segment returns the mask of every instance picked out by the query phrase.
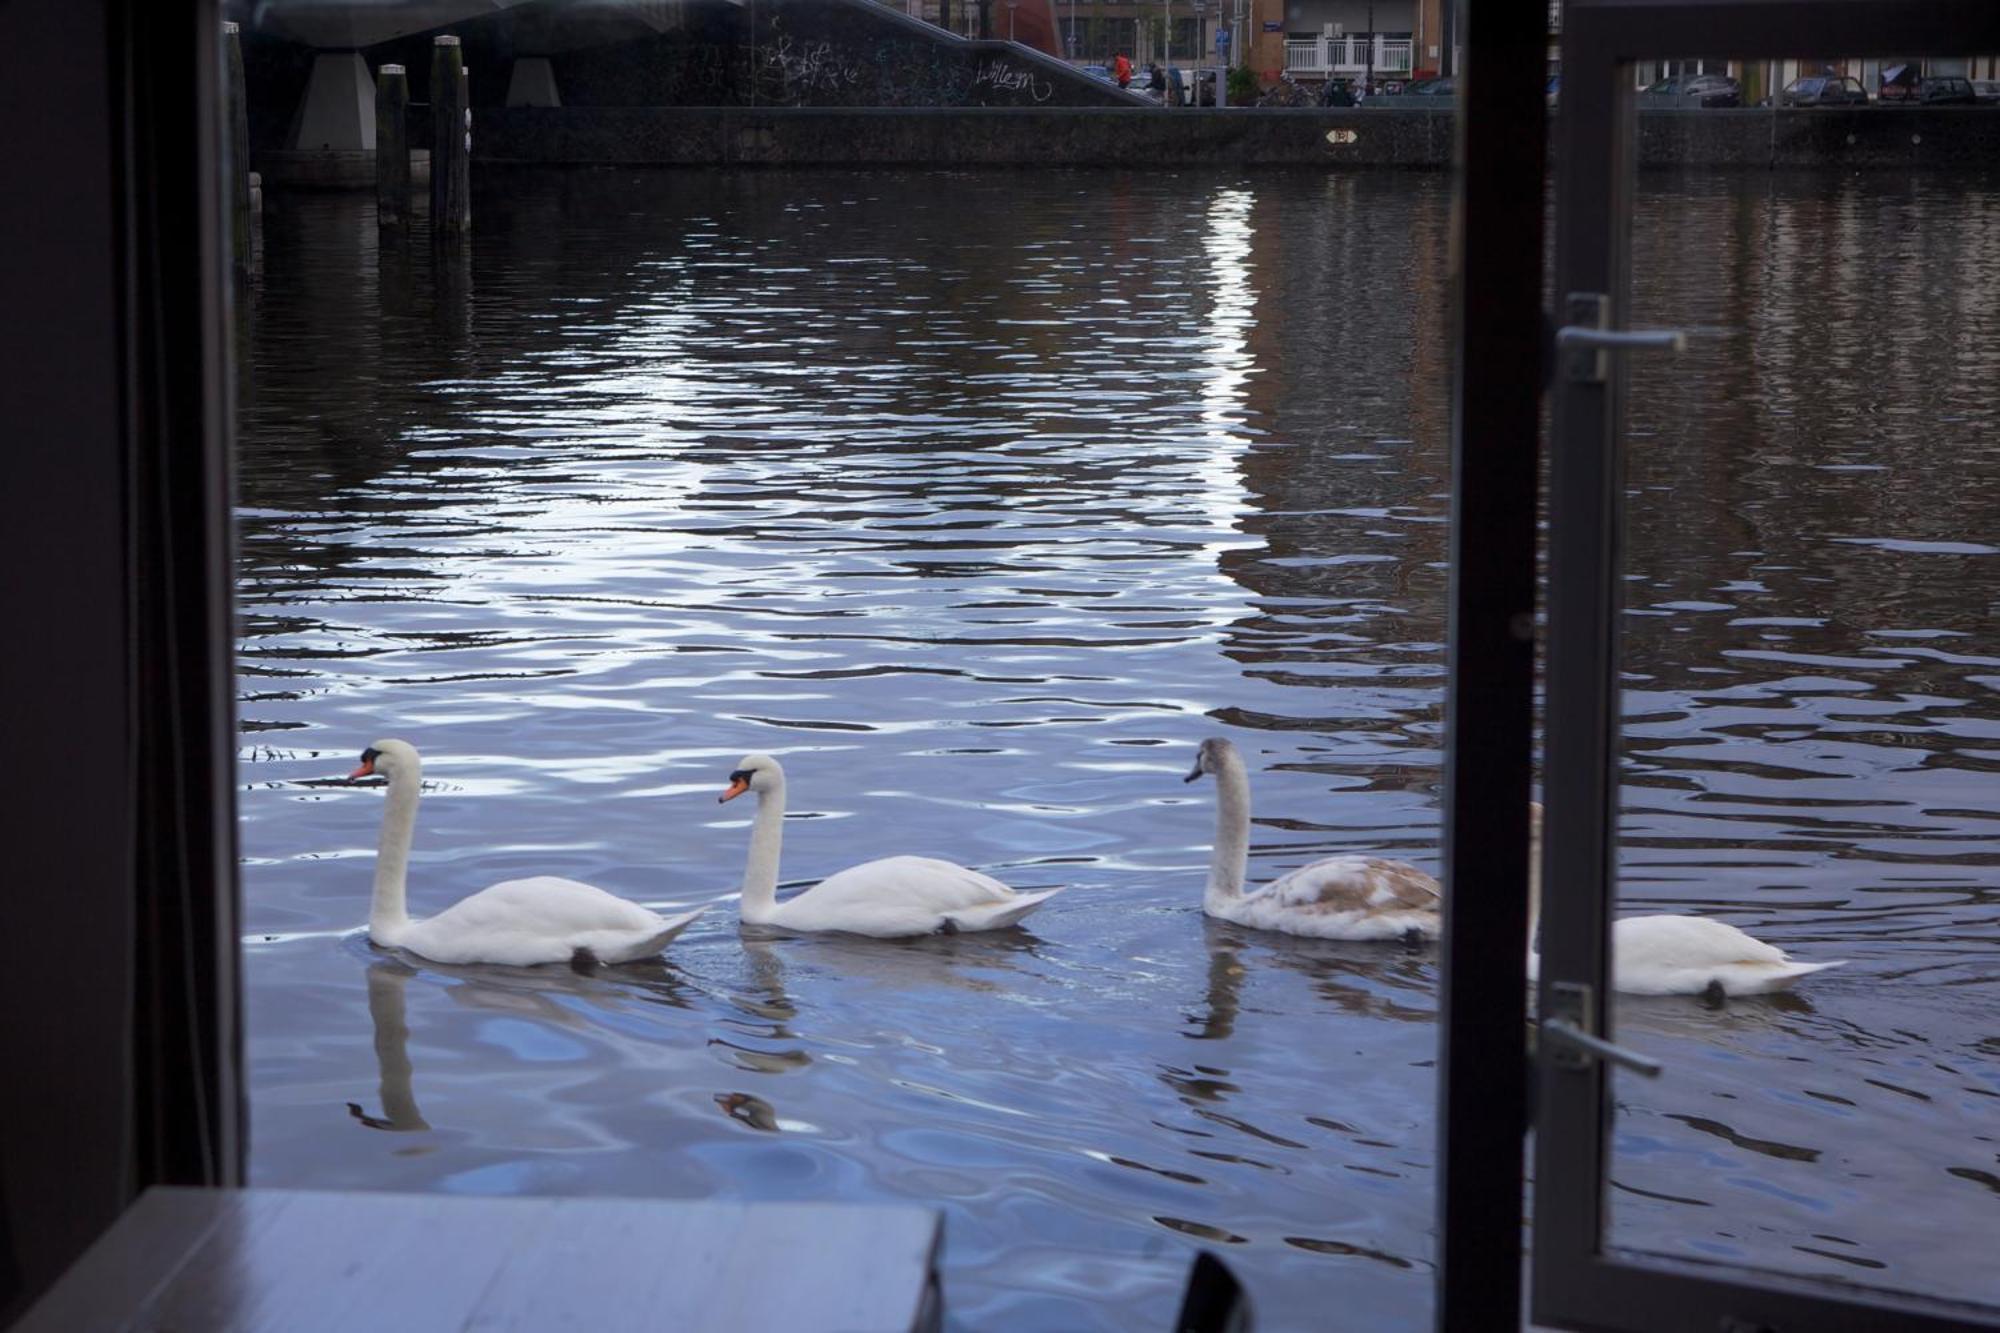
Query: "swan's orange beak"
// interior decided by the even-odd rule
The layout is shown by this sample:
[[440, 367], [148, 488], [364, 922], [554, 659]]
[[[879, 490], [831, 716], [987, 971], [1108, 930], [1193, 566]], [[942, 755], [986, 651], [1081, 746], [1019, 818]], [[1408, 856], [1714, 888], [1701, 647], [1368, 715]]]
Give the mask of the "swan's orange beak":
[[374, 775], [374, 761], [373, 756], [365, 757], [360, 765], [348, 775], [349, 780], [353, 780]]
[[719, 803], [725, 803], [749, 790], [749, 782], [747, 778], [741, 777], [733, 777], [727, 789], [719, 798]]

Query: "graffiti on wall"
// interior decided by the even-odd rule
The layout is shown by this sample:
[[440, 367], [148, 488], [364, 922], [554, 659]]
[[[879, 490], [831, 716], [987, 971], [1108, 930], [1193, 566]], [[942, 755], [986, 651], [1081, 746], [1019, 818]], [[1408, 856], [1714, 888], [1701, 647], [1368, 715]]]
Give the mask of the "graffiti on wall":
[[782, 34], [761, 49], [765, 69], [793, 96], [807, 101], [814, 93], [840, 93], [862, 83], [867, 71], [831, 41], [797, 41], [788, 34]]
[[1026, 94], [1035, 103], [1044, 103], [1054, 94], [1053, 83], [1045, 77], [1038, 77], [1032, 70], [1018, 67], [1003, 59], [984, 58], [975, 67], [971, 83], [974, 90], [987, 86], [1002, 91]]

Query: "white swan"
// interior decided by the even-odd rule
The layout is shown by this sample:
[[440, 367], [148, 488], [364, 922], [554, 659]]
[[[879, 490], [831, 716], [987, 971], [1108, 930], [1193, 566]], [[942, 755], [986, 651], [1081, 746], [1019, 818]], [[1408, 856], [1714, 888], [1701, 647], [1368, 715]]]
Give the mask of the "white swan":
[[1252, 928], [1342, 940], [1384, 940], [1439, 934], [1441, 890], [1435, 878], [1404, 862], [1369, 857], [1341, 856], [1318, 861], [1290, 872], [1250, 893], [1245, 894], [1250, 816], [1249, 784], [1243, 761], [1231, 741], [1216, 736], [1201, 742], [1189, 783], [1206, 773], [1216, 777], [1218, 792], [1216, 831], [1203, 909], [1208, 915]]
[[389, 738], [366, 749], [350, 778], [381, 774], [389, 783], [375, 869], [369, 936], [376, 944], [408, 951], [440, 963], [524, 965], [588, 961], [614, 965], [656, 955], [704, 909], [666, 918], [594, 886], [546, 875], [503, 882], [466, 897], [433, 917], [412, 921], [406, 910], [406, 874], [421, 784], [421, 762], [413, 745]]
[[883, 938], [991, 930], [1012, 926], [1060, 890], [1021, 894], [987, 875], [941, 860], [910, 855], [874, 860], [841, 871], [782, 903], [775, 899], [785, 803], [785, 776], [776, 758], [756, 753], [740, 760], [720, 801], [726, 802], [748, 791], [759, 799], [742, 887], [741, 918], [745, 924], [770, 925], [801, 932], [838, 931]]
[[[1637, 995], [1718, 993], [1735, 997], [1784, 989], [1800, 977], [1841, 964], [1846, 960], [1819, 963], [1794, 961], [1785, 952], [1717, 919], [1684, 915], [1662, 914], [1617, 919], [1611, 923], [1611, 977], [1615, 991]], [[1531, 802], [1529, 980], [1538, 979], [1539, 955], [1534, 949], [1541, 909], [1541, 804]]]

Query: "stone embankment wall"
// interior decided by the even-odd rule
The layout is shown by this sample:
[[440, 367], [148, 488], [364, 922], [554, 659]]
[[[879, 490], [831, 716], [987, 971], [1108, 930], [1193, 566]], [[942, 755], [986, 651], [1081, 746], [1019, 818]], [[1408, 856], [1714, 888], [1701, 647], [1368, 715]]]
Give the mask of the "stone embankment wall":
[[1045, 166], [1053, 165], [1148, 166], [1343, 164], [1358, 166], [1439, 167], [1451, 162], [1453, 125], [1449, 115], [1418, 113], [1363, 117], [1348, 113], [1131, 109], [892, 110], [591, 108], [542, 111], [516, 108], [477, 113], [475, 136], [482, 160], [499, 163], [548, 164]]
[[1644, 167], [1701, 166], [1765, 168], [1911, 169], [2000, 167], [2000, 108], [1970, 107], [1899, 108], [1861, 107], [1789, 110], [1750, 109], [1641, 112], [1637, 119], [1640, 163]]
[[[1164, 110], [1136, 108], [901, 109], [593, 107], [493, 109], [477, 112], [478, 157], [488, 162], [521, 164], [1091, 166], [1304, 165], [1362, 168], [1443, 168], [1453, 160], [1455, 117], [1451, 110]], [[2000, 110], [1980, 108], [1846, 110], [1647, 111], [1639, 116], [1640, 160], [1648, 168], [1701, 167], [1846, 169], [2000, 167]]]

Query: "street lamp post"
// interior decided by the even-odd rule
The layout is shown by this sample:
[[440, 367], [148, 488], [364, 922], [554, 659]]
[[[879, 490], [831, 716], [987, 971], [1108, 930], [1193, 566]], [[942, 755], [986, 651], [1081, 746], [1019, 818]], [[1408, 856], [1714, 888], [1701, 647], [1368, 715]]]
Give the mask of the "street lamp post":
[[1204, 31], [1205, 8], [1203, 0], [1191, 0], [1195, 19], [1194, 40], [1195, 49], [1193, 54], [1194, 78], [1191, 94], [1193, 107], [1199, 109], [1203, 77], [1206, 66], [1206, 47], [1204, 43]]
[[1370, 0], [1367, 10], [1369, 33], [1366, 61], [1366, 74], [1364, 86], [1369, 97], [1373, 97], [1375, 91], [1373, 87], [1374, 58], [1377, 41], [1377, 35], [1375, 29], [1375, 9], [1373, 0]]
[[1005, 0], [1008, 12], [1008, 40], [1012, 43], [1015, 39], [1015, 32], [1014, 25], [1015, 11], [1018, 6], [1019, 0]]

